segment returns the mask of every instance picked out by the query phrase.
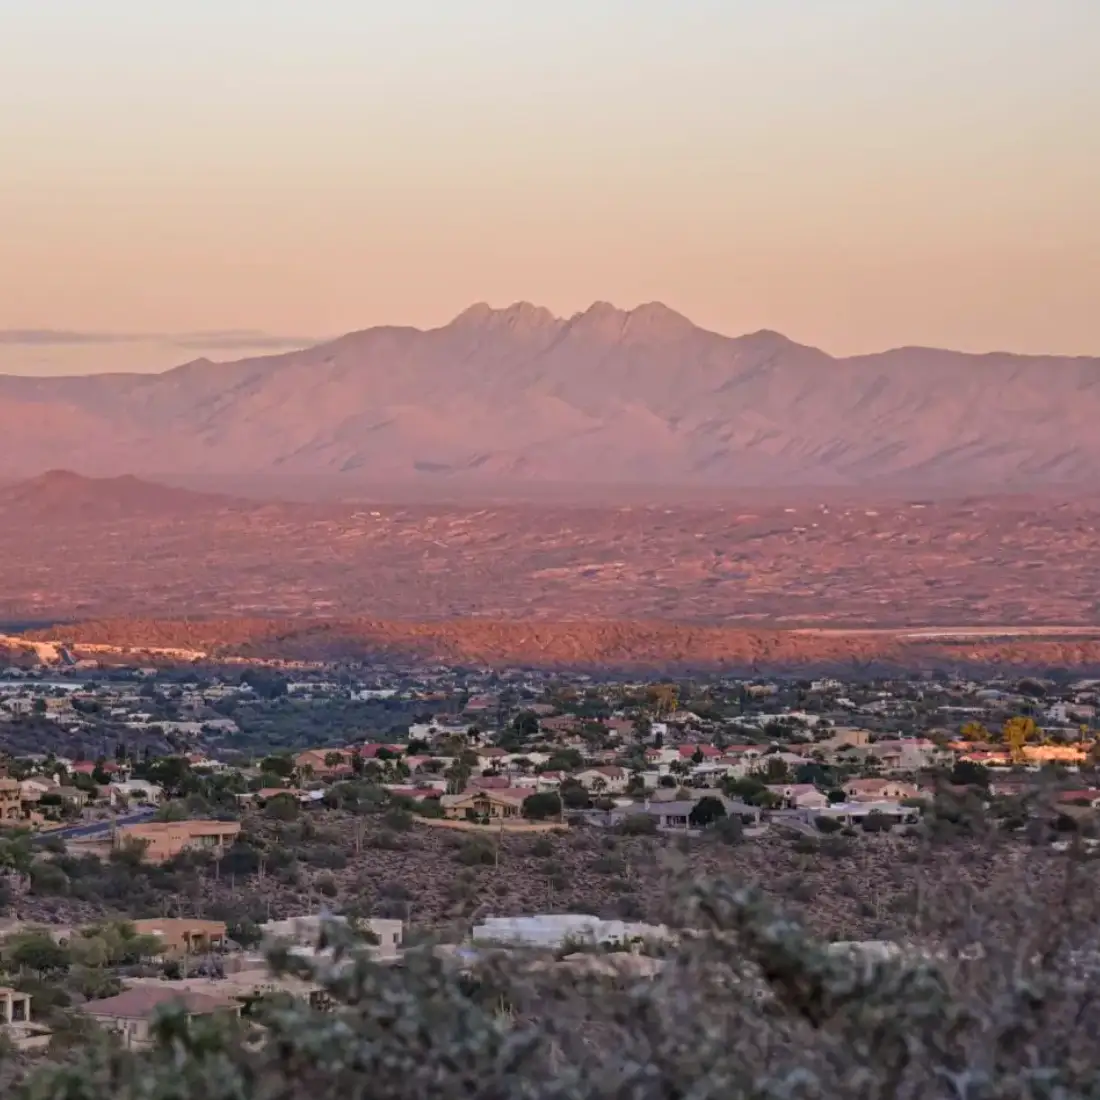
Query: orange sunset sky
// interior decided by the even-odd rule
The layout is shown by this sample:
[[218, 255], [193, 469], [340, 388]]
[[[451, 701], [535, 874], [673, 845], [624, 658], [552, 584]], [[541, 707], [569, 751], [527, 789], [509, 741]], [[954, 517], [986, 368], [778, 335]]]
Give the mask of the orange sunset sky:
[[200, 355], [234, 358], [381, 323], [440, 325], [473, 301], [532, 300], [565, 315], [603, 298], [624, 307], [658, 298], [706, 326], [732, 334], [767, 327], [841, 355], [915, 343], [970, 349], [1100, 355], [1100, 3], [1095, 0], [659, 0], [406, 0], [401, 4], [343, 0], [203, 0], [159, 5], [128, 0], [0, 0], [0, 371], [38, 374], [107, 369], [161, 369]]

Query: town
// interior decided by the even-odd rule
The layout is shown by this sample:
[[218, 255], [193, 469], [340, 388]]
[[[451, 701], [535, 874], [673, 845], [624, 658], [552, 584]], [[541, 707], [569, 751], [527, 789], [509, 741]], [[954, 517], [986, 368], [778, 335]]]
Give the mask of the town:
[[182, 997], [190, 1013], [243, 1012], [274, 992], [321, 1003], [319, 982], [269, 973], [265, 951], [283, 937], [308, 954], [326, 918], [352, 924], [390, 965], [428, 941], [462, 951], [490, 942], [547, 949], [575, 962], [579, 946], [663, 936], [663, 852], [702, 870], [743, 876], [801, 910], [808, 925], [829, 942], [905, 945], [915, 937], [903, 903], [909, 885], [902, 870], [919, 846], [937, 843], [942, 873], [981, 874], [974, 839], [991, 827], [1019, 844], [1093, 847], [1100, 796], [1100, 682], [1065, 676], [965, 679], [944, 673], [911, 679], [645, 678], [522, 668], [474, 669], [443, 666], [117, 663], [74, 657], [45, 665], [29, 652], [0, 674], [1, 817], [1, 1029], [27, 1059], [91, 1025], [104, 1026], [135, 1048], [147, 1043], [157, 1009]]

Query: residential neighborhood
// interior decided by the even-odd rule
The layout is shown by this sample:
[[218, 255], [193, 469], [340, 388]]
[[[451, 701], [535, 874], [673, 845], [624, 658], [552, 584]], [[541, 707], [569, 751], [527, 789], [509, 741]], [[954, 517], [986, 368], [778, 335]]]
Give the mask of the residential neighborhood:
[[279, 931], [307, 959], [324, 921], [335, 918], [376, 940], [376, 957], [399, 966], [409, 945], [430, 936], [460, 960], [486, 939], [558, 936], [556, 951], [577, 967], [571, 929], [660, 926], [666, 860], [742, 877], [779, 896], [830, 942], [909, 940], [916, 933], [904, 916], [909, 864], [934, 843], [937, 873], [965, 877], [986, 864], [976, 839], [992, 828], [1026, 852], [1100, 846], [1099, 682], [1080, 679], [918, 677], [911, 680], [690, 678], [659, 680], [544, 671], [407, 666], [100, 667], [93, 662], [78, 668], [12, 667], [0, 677], [0, 1030], [29, 1058], [75, 1026], [93, 1024], [133, 1051], [148, 1048], [157, 1014], [172, 1005], [194, 1019], [230, 1017], [248, 1029], [254, 1004], [277, 993], [322, 1006], [320, 984], [269, 972], [264, 948]]

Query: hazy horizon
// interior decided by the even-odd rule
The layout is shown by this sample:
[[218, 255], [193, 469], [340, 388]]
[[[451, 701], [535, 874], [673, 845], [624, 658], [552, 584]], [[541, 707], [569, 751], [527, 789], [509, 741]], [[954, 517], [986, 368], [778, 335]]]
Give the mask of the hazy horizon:
[[624, 307], [658, 299], [708, 329], [731, 335], [769, 328], [838, 356], [915, 345], [981, 351], [1100, 355], [1100, 126], [1100, 6], [1090, 0], [927, 2], [885, 6], [866, 0], [811, 5], [793, 0], [688, 0], [675, 7], [652, 0], [570, 0], [525, 10], [499, 0], [412, 0], [401, 7], [336, 0], [317, 8], [273, 0], [262, 11], [237, 0], [152, 8], [132, 0], [29, 5], [0, 1], [5, 30], [0, 40], [0, 215], [0, 373], [46, 374], [167, 368], [204, 354], [220, 360], [294, 347], [385, 323], [436, 328], [474, 302], [533, 301], [565, 317], [603, 299]]

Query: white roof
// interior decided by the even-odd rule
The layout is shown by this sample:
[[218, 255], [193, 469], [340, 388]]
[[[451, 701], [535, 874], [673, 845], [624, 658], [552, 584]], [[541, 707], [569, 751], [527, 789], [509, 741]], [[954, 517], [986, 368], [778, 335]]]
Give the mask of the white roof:
[[614, 940], [665, 938], [670, 934], [664, 927], [616, 920], [602, 920], [598, 917], [581, 914], [546, 914], [526, 917], [490, 917], [473, 929], [472, 938], [479, 941], [554, 948], [569, 939], [581, 939], [596, 942], [606, 942]]

